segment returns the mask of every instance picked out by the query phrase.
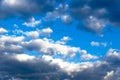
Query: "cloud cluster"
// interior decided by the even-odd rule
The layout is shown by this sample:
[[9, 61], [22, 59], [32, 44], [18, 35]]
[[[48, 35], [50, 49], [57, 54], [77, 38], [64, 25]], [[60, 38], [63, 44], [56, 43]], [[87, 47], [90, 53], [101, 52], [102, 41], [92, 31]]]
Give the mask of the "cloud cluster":
[[111, 0], [73, 0], [75, 1], [71, 1], [69, 7], [70, 5], [71, 14], [77, 19], [81, 22], [82, 20], [83, 24], [82, 28], [80, 24], [78, 27], [79, 29], [88, 28], [84, 30], [91, 30], [95, 32], [100, 32], [98, 31], [102, 32], [101, 31], [106, 24], [109, 25], [120, 26], [119, 21], [120, 23], [119, 15], [120, 17], [119, 13], [120, 15], [119, 7], [120, 9], [120, 1], [118, 0], [113, 0], [115, 1]]
[[35, 18], [33, 17], [29, 19], [29, 22], [24, 22], [23, 25], [29, 27], [35, 27], [41, 23], [41, 20], [35, 20]]
[[[120, 73], [119, 69], [119, 65], [113, 64], [115, 60], [119, 62], [119, 61], [117, 58], [119, 57], [120, 53], [114, 49], [110, 49], [107, 54], [105, 58], [106, 59], [102, 61], [90, 62], [82, 62], [78, 63], [70, 62], [65, 61], [59, 58], [53, 58], [52, 56], [48, 56], [44, 55], [41, 57], [38, 56], [38, 57], [25, 54], [0, 54], [1, 55], [0, 58], [1, 58], [0, 63], [0, 79], [11, 79], [24, 80], [22, 79], [29, 80], [40, 80], [38, 79], [45, 80], [111, 80], [116, 79], [114, 80], [119, 80], [120, 77], [119, 73]], [[113, 54], [114, 56], [114, 58], [112, 60], [111, 58]], [[110, 60], [112, 61], [109, 61]]]
[[[0, 19], [5, 19], [3, 18], [14, 16], [27, 18], [27, 19], [34, 15], [38, 15], [42, 16], [43, 14], [43, 21], [54, 21], [59, 18], [60, 18], [62, 22], [66, 24], [70, 24], [72, 21], [76, 21], [76, 19], [79, 23], [77, 26], [78, 29], [88, 31], [99, 34], [103, 34], [101, 33], [104, 32], [104, 27], [105, 29], [106, 25], [120, 26], [119, 22], [120, 22], [119, 16], [120, 11], [119, 10], [120, 6], [120, 1], [118, 0], [113, 0], [115, 1], [109, 0], [105, 0], [107, 1], [101, 0], [80, 0], [68, 1], [66, 4], [64, 0], [45, 0], [47, 1], [41, 0], [33, 0], [35, 1], [29, 0], [22, 0], [18, 1], [14, 0], [0, 0]], [[36, 20], [32, 18], [30, 21], [31, 22], [26, 22], [22, 24], [24, 25], [34, 27], [40, 23], [40, 21], [34, 21]], [[113, 4], [110, 4], [111, 3]]]
[[[0, 79], [6, 80], [5, 79], [30, 80], [76, 80], [110, 80], [114, 79], [119, 80], [120, 76], [119, 74], [120, 58], [120, 53], [118, 50], [114, 49], [109, 49], [106, 55], [103, 59], [104, 60], [99, 60], [99, 57], [96, 56], [89, 53], [85, 50], [82, 50], [78, 47], [73, 47], [66, 44], [67, 41], [71, 39], [67, 36], [64, 36], [62, 39], [55, 41], [53, 39], [45, 38], [40, 38], [40, 35], [35, 37], [31, 35], [36, 34], [37, 31], [39, 32], [39, 31], [46, 34], [46, 32], [50, 33], [53, 32], [52, 29], [48, 28], [45, 28], [41, 30], [26, 32], [22, 31], [19, 31], [23, 33], [22, 34], [21, 36], [9, 35], [0, 35], [0, 66]], [[74, 56], [79, 56], [79, 59], [83, 61], [84, 62], [78, 62], [70, 61], [65, 58], [68, 58], [69, 57], [70, 59], [76, 57]], [[30, 55], [31, 51], [32, 53], [33, 51], [38, 54], [41, 54], [39, 55]], [[30, 36], [34, 38], [28, 39]], [[62, 56], [60, 57], [53, 57], [55, 56]], [[3, 29], [7, 31], [7, 30], [3, 28]], [[92, 62], [89, 60], [93, 60]], [[64, 44], [60, 44], [63, 43], [64, 41]]]

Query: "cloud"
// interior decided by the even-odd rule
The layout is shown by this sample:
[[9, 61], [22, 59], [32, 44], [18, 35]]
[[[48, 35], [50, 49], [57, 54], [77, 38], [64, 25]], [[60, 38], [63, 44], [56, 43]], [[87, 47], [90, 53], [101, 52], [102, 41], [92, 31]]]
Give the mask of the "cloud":
[[[65, 44], [57, 43], [57, 41], [65, 42], [65, 43], [71, 39], [69, 36], [64, 36], [59, 40], [56, 41], [52, 39], [43, 37], [38, 37], [28, 39], [28, 37], [32, 37], [33, 33], [37, 31], [38, 31], [39, 35], [41, 36], [41, 32], [51, 34], [53, 29], [49, 28], [39, 30], [31, 31], [28, 33], [32, 35], [27, 35], [27, 32], [19, 31], [18, 32], [22, 33], [21, 36], [9, 35], [1, 35], [0, 38], [0, 79], [7, 80], [11, 79], [26, 80], [58, 80], [103, 80], [105, 79], [119, 80], [120, 76], [119, 74], [120, 72], [119, 68], [120, 64], [120, 54], [119, 50], [110, 48], [106, 54], [106, 55], [102, 57], [102, 58], [95, 55], [93, 55], [89, 53], [85, 50], [80, 49], [80, 47], [76, 47]], [[77, 57], [80, 59], [77, 61], [72, 61], [68, 59], [72, 59], [76, 58]], [[102, 42], [99, 44], [102, 45]]]
[[0, 28], [0, 34], [2, 34], [8, 32], [6, 29], [2, 28]]
[[45, 79], [45, 76], [49, 75], [53, 75], [51, 74], [53, 73], [57, 74], [57, 69], [56, 71], [57, 66], [55, 67], [54, 65], [50, 65], [50, 64], [42, 60], [38, 60], [34, 58], [36, 57], [24, 54], [16, 54], [18, 55], [14, 54], [16, 55], [1, 55], [0, 58], [1, 58], [0, 65], [1, 63], [0, 70], [0, 75], [4, 75], [2, 76], [0, 76], [4, 79], [8, 78], [6, 79], [16, 78], [17, 80], [17, 78], [21, 80], [22, 79], [34, 79], [32, 80], [37, 79]]
[[1, 4], [0, 11], [1, 12], [0, 17], [1, 19], [12, 16], [25, 17], [26, 18], [27, 17], [31, 17], [32, 15], [45, 13], [51, 11], [53, 11], [55, 6], [56, 1], [54, 0], [50, 1], [50, 0], [45, 1], [43, 0], [33, 0], [35, 1], [29, 0], [19, 0], [21, 1], [13, 0], [1, 0], [0, 3]]
[[85, 69], [93, 66], [93, 64], [89, 62], [77, 63], [72, 62], [72, 63], [65, 61], [59, 58], [55, 59], [54, 59], [50, 56], [43, 56], [43, 59], [46, 61], [51, 62], [49, 63], [53, 65], [54, 64], [55, 64], [59, 66], [62, 71], [67, 72], [68, 75], [71, 75], [72, 72], [79, 72], [84, 70]]
[[[93, 31], [98, 32], [100, 31], [100, 33], [103, 28], [104, 30], [105, 25], [110, 25], [117, 26], [119, 27], [120, 25], [119, 24], [120, 20], [118, 16], [120, 16], [119, 14], [120, 12], [119, 13], [120, 4], [119, 6], [120, 1], [118, 0], [113, 0], [115, 1], [109, 0], [104, 0], [106, 1], [102, 0], [73, 0], [75, 1], [71, 1], [69, 5], [70, 7], [69, 6], [71, 13], [71, 15], [79, 21], [81, 22], [81, 21], [83, 22], [85, 26], [83, 26], [79, 25], [79, 27], [80, 31], [82, 26], [85, 30], [88, 30], [89, 30], [93, 32]], [[92, 15], [92, 20], [91, 18]], [[87, 23], [86, 21], [87, 19]], [[113, 4], [110, 4], [111, 3]], [[87, 26], [87, 29], [86, 28]]]
[[35, 20], [35, 18], [31, 17], [33, 18], [30, 18], [29, 22], [24, 22], [22, 25], [29, 27], [35, 27], [41, 23], [41, 20]]
[[83, 23], [79, 23], [77, 27], [77, 29], [83, 30], [94, 33], [101, 34], [102, 34], [103, 30], [103, 29], [105, 26], [102, 22], [102, 21], [92, 16], [91, 16], [86, 19], [81, 22]]
[[24, 39], [24, 37], [22, 36], [18, 37], [10, 36], [1, 36], [0, 39], [0, 51], [2, 54], [6, 53], [10, 54], [8, 53], [22, 53], [23, 49], [21, 45], [20, 44]]
[[[116, 79], [114, 80], [119, 80], [119, 68], [118, 70], [119, 65], [115, 66], [114, 64], [111, 64], [113, 59], [108, 59], [111, 57], [106, 57], [108, 56], [112, 56], [110, 55], [113, 54], [117, 55], [115, 56], [116, 58], [120, 56], [115, 54], [118, 54], [120, 53], [116, 52], [113, 48], [112, 51], [114, 50], [115, 53], [113, 53], [111, 53], [111, 48], [108, 52], [104, 60], [100, 61], [92, 62], [79, 62], [77, 63], [73, 62], [69, 62], [59, 58], [54, 58], [51, 56], [43, 55], [42, 57], [38, 56], [39, 57], [29, 55], [27, 54], [0, 54], [1, 55], [0, 58], [0, 75], [1, 75], [0, 79], [12, 79], [12, 78], [16, 79], [20, 79], [20, 80], [24, 79], [28, 79], [39, 80], [37, 79], [45, 80], [49, 79], [50, 80], [54, 80], [58, 79], [65, 80], [84, 80], [95, 80], [93, 79], [102, 80], [111, 80]], [[107, 60], [107, 59], [111, 60], [111, 62]]]
[[40, 52], [40, 53], [51, 54], [49, 55], [54, 54], [54, 55], [57, 54], [61, 54], [65, 56], [69, 56], [74, 54], [78, 52], [79, 52], [79, 48], [75, 47], [72, 47], [65, 45], [58, 44], [53, 42], [55, 41], [45, 38], [43, 39], [39, 39], [31, 40], [27, 42], [24, 42], [22, 43], [23, 47], [27, 49], [27, 50], [34, 51], [34, 50]]
[[114, 72], [115, 71], [110, 71], [112, 72], [107, 72], [107, 74], [104, 78], [104, 80], [111, 80], [113, 79], [109, 79], [113, 76]]
[[29, 31], [27, 32], [22, 32], [27, 36], [32, 38], [36, 38], [34, 39], [39, 38], [39, 33], [40, 35], [39, 31]]
[[93, 41], [89, 44], [91, 44], [91, 46], [100, 46], [100, 43], [98, 42]]
[[58, 44], [64, 44], [62, 45], [66, 44], [70, 39], [71, 41], [71, 38], [67, 36], [64, 36], [63, 38], [55, 42]]
[[42, 35], [46, 36], [50, 36], [50, 34], [54, 31], [49, 27], [47, 28], [45, 28], [40, 31]]
[[108, 46], [111, 45], [111, 43], [103, 42], [91, 41], [90, 45], [92, 46], [101, 47], [99, 46], [106, 47]]
[[80, 59], [83, 60], [93, 60], [98, 59], [98, 56], [95, 56], [88, 53], [87, 52], [86, 50], [81, 50], [80, 52], [81, 54]]
[[16, 54], [12, 56], [14, 57], [14, 58], [21, 62], [24, 62], [30, 60], [28, 61], [35, 59], [35, 56], [31, 56], [26, 54]]
[[69, 15], [62, 15], [61, 18], [62, 22], [66, 24], [70, 24], [72, 21], [72, 17]]

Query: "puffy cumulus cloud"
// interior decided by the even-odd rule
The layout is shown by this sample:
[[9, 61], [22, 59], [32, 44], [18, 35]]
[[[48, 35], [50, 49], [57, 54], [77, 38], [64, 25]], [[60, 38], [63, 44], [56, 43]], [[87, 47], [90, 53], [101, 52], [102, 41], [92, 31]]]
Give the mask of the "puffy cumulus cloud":
[[71, 41], [71, 38], [67, 36], [64, 36], [63, 38], [57, 41], [56, 42], [56, 43], [60, 44], [64, 44], [62, 45], [66, 44], [70, 39]]
[[86, 52], [88, 51], [84, 50], [80, 50], [81, 56], [79, 57], [83, 60], [93, 60], [91, 59], [95, 60], [93, 59], [98, 59], [98, 56], [92, 55]]
[[16, 44], [21, 42], [26, 38], [23, 36], [13, 36], [15, 35], [11, 36], [7, 36], [4, 35], [0, 36], [0, 40], [1, 42], [5, 42], [9, 44], [9, 43], [14, 44]]
[[7, 53], [22, 53], [23, 50], [21, 49], [23, 49], [21, 45], [20, 44], [24, 39], [24, 37], [22, 36], [18, 37], [12, 36], [14, 37], [10, 36], [1, 36], [0, 39], [0, 51], [2, 54]]
[[21, 62], [25, 62], [26, 61], [35, 59], [35, 56], [31, 56], [26, 54], [15, 54], [12, 56], [16, 59]]
[[[120, 2], [119, 0], [113, 0], [115, 1], [109, 0], [73, 0], [75, 1], [70, 1], [69, 7], [70, 6], [71, 15], [77, 19], [84, 22], [82, 23], [86, 26], [83, 26], [79, 25], [79, 29], [81, 29], [81, 27], [85, 29], [85, 31], [87, 26], [87, 30], [98, 32], [102, 30], [106, 24], [108, 24], [116, 26], [120, 26], [119, 24], [120, 20], [118, 16], [120, 16], [119, 14]], [[92, 15], [92, 19], [91, 17]], [[111, 3], [113, 4], [110, 4]]]
[[41, 23], [41, 20], [35, 20], [35, 18], [33, 17], [29, 19], [29, 22], [24, 22], [22, 25], [29, 27], [35, 27]]
[[63, 2], [64, 3], [61, 3], [56, 7], [54, 11], [50, 12], [47, 13], [44, 19], [46, 21], [55, 21], [56, 19], [60, 19], [64, 24], [68, 24], [72, 23], [73, 19], [72, 21], [72, 16], [68, 13], [69, 9], [69, 5]]
[[29, 31], [27, 32], [23, 32], [26, 36], [36, 39], [37, 37], [38, 39], [40, 34], [39, 31]]
[[77, 63], [71, 62], [71, 63], [63, 60], [59, 58], [57, 58], [55, 59], [50, 56], [43, 56], [42, 58], [46, 61], [51, 62], [49, 63], [53, 65], [54, 64], [55, 64], [59, 66], [61, 70], [67, 72], [69, 76], [70, 75], [71, 75], [72, 72], [78, 72], [82, 71], [87, 68], [92, 67], [93, 67], [93, 63], [89, 62]]
[[40, 31], [42, 35], [46, 36], [50, 36], [50, 34], [54, 31], [49, 27], [47, 28], [45, 28]]
[[6, 29], [2, 28], [0, 28], [0, 34], [2, 34], [8, 32]]
[[114, 49], [110, 48], [112, 49], [109, 49], [108, 53], [107, 51], [107, 55], [106, 58], [107, 56], [106, 60], [110, 63], [114, 65], [120, 65], [119, 62], [120, 64], [120, 59], [119, 55], [120, 57], [120, 52], [118, 50]]
[[32, 31], [26, 31], [26, 32], [19, 30], [14, 31], [14, 33], [20, 34], [20, 33], [27, 36], [28, 37], [33, 38], [31, 39], [36, 39], [40, 37], [41, 36], [46, 37], [50, 37], [51, 33], [53, 33], [53, 31], [49, 26], [48, 28], [44, 28], [40, 30], [41, 29], [39, 29]]
[[54, 41], [50, 39], [45, 38], [43, 39], [37, 39], [25, 42], [22, 43], [23, 47], [27, 49], [27, 50], [34, 51], [35, 50], [41, 53], [50, 54], [61, 54], [65, 56], [69, 56], [68, 55], [70, 56], [77, 53], [77, 51], [78, 53], [80, 49], [76, 47], [72, 47], [65, 45], [58, 44], [54, 42]]
[[57, 66], [53, 65], [51, 65], [48, 63], [40, 59], [38, 61], [35, 56], [32, 56], [24, 54], [14, 54], [16, 55], [12, 54], [14, 55], [1, 55], [0, 58], [1, 58], [0, 65], [1, 65], [0, 68], [0, 75], [1, 75], [0, 79], [10, 79], [14, 78], [19, 80], [19, 79], [21, 80], [26, 79], [33, 80], [37, 80], [41, 79], [42, 80], [46, 80], [46, 76], [50, 77], [48, 76], [52, 75], [51, 76], [55, 75], [54, 76], [58, 74], [57, 71]]
[[96, 33], [100, 35], [101, 33], [102, 35], [103, 28], [106, 26], [101, 22], [103, 21], [99, 20], [96, 18], [92, 16], [91, 16], [86, 19], [81, 22], [83, 23], [79, 23], [77, 27], [78, 29], [83, 30], [90, 32]]
[[[119, 80], [119, 66], [113, 66], [115, 65], [110, 63], [113, 63], [107, 60], [106, 59], [111, 58], [109, 57], [104, 57], [107, 58], [105, 59], [100, 61], [92, 62], [76, 62], [78, 63], [66, 61], [62, 59], [58, 58], [53, 58], [52, 56], [48, 56], [44, 55], [41, 57], [37, 57], [26, 54], [1, 54], [0, 59], [1, 59], [0, 62], [0, 79], [15, 79], [22, 80], [26, 79], [33, 80], [67, 80], [114, 80]], [[111, 50], [107, 52], [109, 53], [108, 54], [111, 54]], [[109, 55], [105, 55], [107, 56]]]
[[1, 5], [0, 9], [1, 15], [0, 13], [0, 18], [3, 18], [12, 16], [27, 17], [32, 16], [30, 15], [45, 13], [49, 11], [53, 11], [55, 6], [55, 3], [59, 1], [51, 0], [53, 1], [49, 0], [45, 0], [47, 1], [41, 0], [33, 0], [35, 1], [29, 0], [19, 0], [21, 1], [13, 0], [0, 0], [0, 5]]
[[107, 74], [104, 78], [104, 80], [119, 80], [120, 78], [120, 73], [119, 75], [120, 71], [118, 69], [117, 71], [113, 71], [107, 72]]

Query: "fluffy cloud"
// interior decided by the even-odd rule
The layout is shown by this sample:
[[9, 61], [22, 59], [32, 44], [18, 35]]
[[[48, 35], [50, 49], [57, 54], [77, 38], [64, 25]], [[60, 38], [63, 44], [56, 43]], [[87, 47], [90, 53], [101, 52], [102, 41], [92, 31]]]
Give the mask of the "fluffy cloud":
[[[78, 62], [78, 63], [66, 61], [62, 59], [58, 58], [53, 58], [52, 56], [48, 56], [44, 55], [41, 57], [39, 56], [37, 57], [25, 54], [0, 54], [1, 55], [0, 58], [1, 58], [0, 63], [0, 75], [1, 75], [0, 79], [20, 79], [20, 80], [24, 79], [28, 79], [39, 80], [37, 79], [45, 80], [49, 79], [50, 80], [54, 80], [58, 79], [63, 80], [67, 79], [70, 80], [83, 80], [83, 79], [87, 80], [91, 79], [92, 80], [96, 79], [99, 80], [111, 80], [116, 79], [114, 80], [119, 80], [119, 65], [115, 66], [115, 64], [112, 64], [113, 62], [111, 58], [108, 56], [111, 56], [111, 54], [115, 55], [116, 58], [119, 57], [118, 52], [117, 53], [115, 49], [110, 49], [107, 54], [105, 58], [106, 59], [102, 61], [90, 62]], [[111, 61], [111, 62], [107, 60], [110, 59]]]
[[41, 20], [34, 20], [36, 19], [32, 17], [32, 18], [29, 19], [29, 22], [25, 22], [22, 24], [28, 27], [35, 27], [41, 23]]
[[54, 65], [55, 64], [59, 66], [61, 70], [68, 73], [68, 75], [71, 75], [72, 72], [78, 72], [82, 71], [87, 68], [93, 67], [93, 63], [87, 62], [80, 63], [76, 63], [72, 62], [72, 63], [65, 61], [59, 58], [58, 59], [54, 59], [50, 56], [43, 56], [43, 59], [46, 61], [50, 62], [50, 64]]
[[34, 51], [35, 50], [41, 53], [50, 54], [61, 54], [66, 56], [69, 55], [70, 56], [78, 52], [79, 52], [80, 49], [76, 47], [72, 47], [65, 45], [58, 44], [53, 42], [55, 41], [45, 38], [43, 39], [38, 39], [32, 40], [28, 42], [24, 42], [22, 43], [23, 47], [27, 49], [27, 50]]
[[80, 58], [83, 60], [87, 60], [98, 59], [98, 57], [90, 54], [89, 53], [88, 54], [86, 50], [82, 50], [80, 51], [81, 55]]
[[2, 54], [5, 53], [22, 53], [23, 49], [22, 51], [22, 46], [20, 46], [20, 44], [24, 39], [24, 37], [23, 36], [19, 37], [16, 37], [12, 36], [14, 37], [10, 36], [1, 36], [0, 39], [0, 51]]
[[56, 42], [56, 43], [60, 44], [64, 44], [62, 45], [66, 44], [70, 39], [71, 41], [71, 38], [67, 36], [64, 36], [63, 38], [57, 41]]
[[39, 33], [40, 35], [39, 31], [28, 31], [30, 32], [26, 32], [24, 33], [23, 31], [23, 33], [29, 37], [34, 38], [39, 38]]
[[2, 28], [0, 28], [0, 34], [6, 33], [8, 31], [6, 29]]
[[49, 27], [47, 28], [45, 28], [40, 31], [42, 35], [46, 36], [50, 36], [50, 34], [54, 31]]

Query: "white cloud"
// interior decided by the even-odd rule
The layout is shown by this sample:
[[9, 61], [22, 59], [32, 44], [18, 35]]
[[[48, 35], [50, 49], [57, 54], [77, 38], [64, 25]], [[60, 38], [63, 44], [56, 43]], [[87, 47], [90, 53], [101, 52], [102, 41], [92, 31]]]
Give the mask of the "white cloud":
[[97, 33], [101, 33], [101, 32], [105, 26], [101, 21], [101, 20], [98, 19], [93, 16], [90, 16], [89, 19], [86, 20], [86, 27], [91, 30]]
[[14, 0], [3, 0], [2, 3], [2, 5], [11, 6], [11, 7], [16, 5], [20, 5], [22, 3], [20, 1]]
[[48, 56], [45, 55], [41, 57], [46, 61], [51, 63], [50, 64], [54, 65], [55, 64], [59, 66], [62, 71], [67, 72], [70, 76], [72, 72], [79, 72], [91, 67], [93, 67], [93, 63], [89, 62], [83, 62], [79, 63], [69, 62], [63, 60], [59, 58], [54, 59], [50, 56]]
[[91, 41], [90, 45], [93, 46], [100, 47], [101, 46], [106, 47], [110, 45], [111, 45], [111, 43], [103, 42]]
[[120, 59], [119, 55], [120, 57], [120, 52], [115, 49], [111, 49], [113, 48], [109, 49], [107, 53], [107, 57], [116, 57]]
[[91, 44], [91, 46], [97, 46], [97, 47], [101, 45], [99, 44], [101, 43], [93, 41], [89, 44]]
[[0, 41], [3, 42], [18, 43], [19, 43], [23, 41], [24, 40], [24, 36], [16, 36], [18, 37], [14, 36], [1, 36]]
[[38, 39], [32, 40], [28, 42], [23, 42], [22, 45], [29, 50], [36, 50], [40, 52], [41, 54], [41, 52], [47, 54], [61, 54], [65, 56], [70, 56], [77, 53], [77, 51], [78, 53], [80, 49], [77, 47], [72, 47], [65, 45], [58, 44], [56, 43], [52, 40], [50, 40], [46, 38], [42, 39]]
[[71, 40], [71, 38], [67, 36], [65, 36], [60, 40], [66, 42], [70, 40]]
[[31, 18], [30, 18], [29, 22], [25, 22], [21, 25], [24, 25], [28, 27], [35, 27], [41, 23], [41, 20], [35, 20], [35, 18], [33, 17]]
[[35, 56], [31, 56], [26, 54], [14, 54], [14, 56], [13, 57], [19, 61], [22, 62], [24, 62], [30, 60], [28, 61], [35, 59]]
[[56, 42], [56, 43], [60, 44], [64, 44], [62, 45], [66, 44], [70, 39], [71, 41], [71, 38], [67, 36], [64, 36], [63, 38], [57, 41]]
[[69, 15], [62, 15], [61, 18], [62, 22], [66, 23], [67, 24], [71, 23], [72, 21], [72, 17]]
[[0, 34], [2, 34], [8, 32], [6, 29], [2, 28], [0, 28]]
[[94, 59], [98, 59], [98, 57], [90, 54], [83, 54], [82, 56], [81, 54], [81, 59], [84, 60], [89, 60]]
[[38, 38], [40, 33], [38, 32], [40, 31], [31, 31], [23, 33], [29, 37], [34, 38]]
[[80, 50], [81, 54], [80, 58], [83, 60], [89, 60], [94, 59], [98, 59], [98, 57], [90, 54], [86, 52], [88, 51], [84, 50], [81, 50], [81, 52]]
[[50, 36], [50, 34], [54, 31], [49, 27], [47, 28], [43, 28], [45, 29], [40, 30], [41, 34], [43, 34], [45, 36]]
[[21, 42], [25, 39], [24, 38], [23, 36], [18, 37], [12, 36], [1, 36], [0, 39], [0, 52], [3, 53], [22, 53], [23, 50], [21, 49], [23, 49], [21, 45], [20, 46]]
[[111, 72], [107, 72], [107, 74], [104, 78], [104, 80], [112, 80], [112, 78], [110, 78], [114, 75], [114, 71], [109, 71]]

